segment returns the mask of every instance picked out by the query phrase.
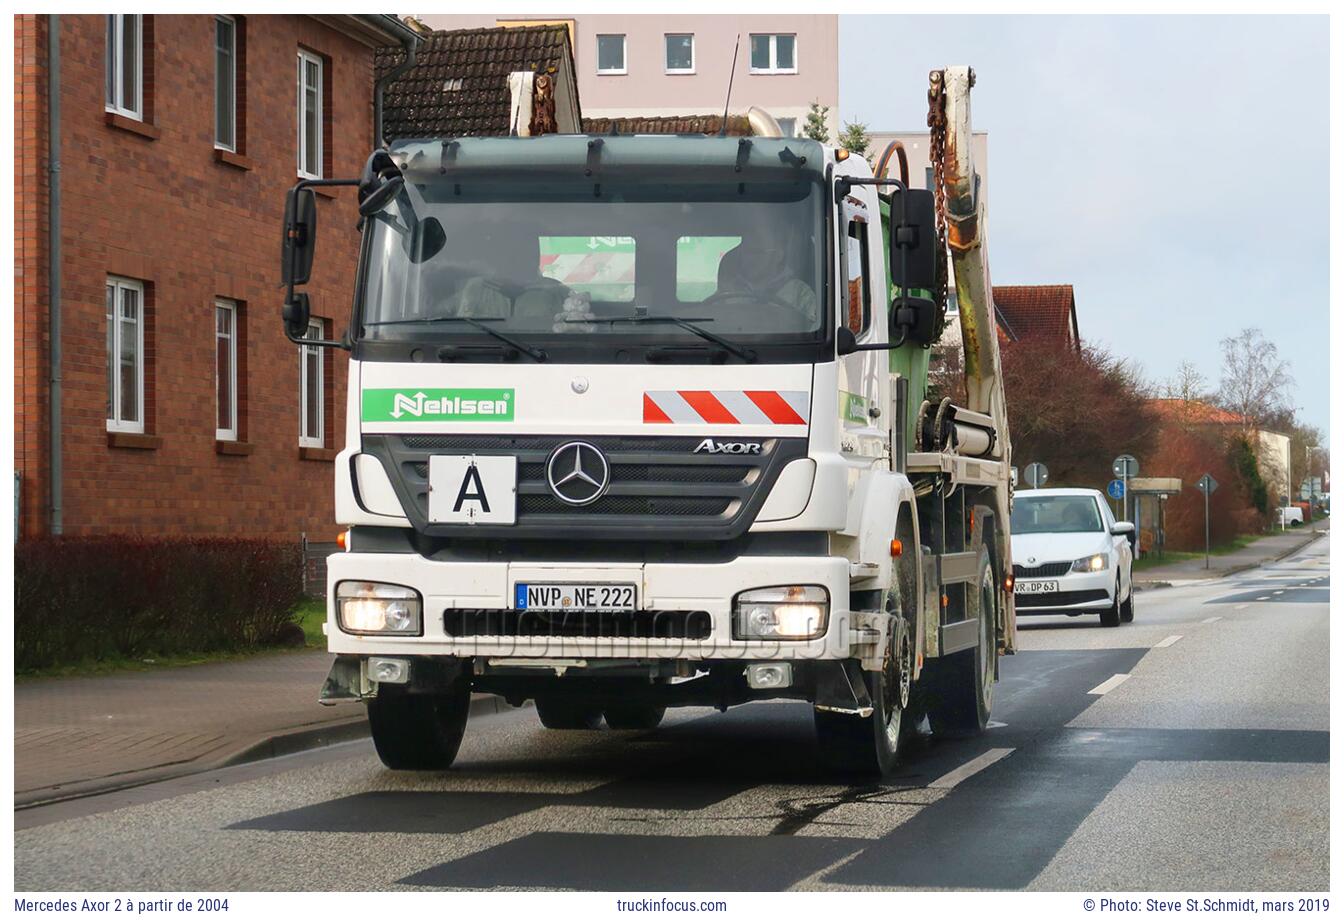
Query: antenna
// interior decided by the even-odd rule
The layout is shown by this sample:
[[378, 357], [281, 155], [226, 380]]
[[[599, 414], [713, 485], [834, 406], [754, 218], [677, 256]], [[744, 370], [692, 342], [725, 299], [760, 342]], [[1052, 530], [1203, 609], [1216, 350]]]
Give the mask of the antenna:
[[727, 120], [733, 82], [740, 43], [740, 31], [736, 37], [732, 66], [731, 65], [726, 101], [719, 136], [723, 137], [727, 135], [727, 128], [728, 124]]

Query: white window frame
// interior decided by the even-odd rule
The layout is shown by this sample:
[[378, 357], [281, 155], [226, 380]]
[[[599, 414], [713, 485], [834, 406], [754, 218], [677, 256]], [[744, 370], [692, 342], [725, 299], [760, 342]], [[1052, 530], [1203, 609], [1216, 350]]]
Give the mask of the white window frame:
[[[325, 448], [325, 348], [313, 345], [300, 345], [300, 410], [299, 443], [300, 447]], [[308, 413], [309, 399], [315, 396], [308, 391], [308, 370], [307, 363], [310, 359], [316, 361], [318, 366], [318, 385], [315, 397], [317, 401], [317, 433], [304, 434], [304, 429]], [[321, 321], [313, 320], [309, 323], [306, 338], [319, 340], [324, 338], [324, 330]]]
[[[104, 65], [111, 65], [113, 73], [113, 99], [105, 101], [105, 110], [136, 120], [143, 120], [143, 75], [144, 41], [143, 18], [142, 14], [109, 14], [113, 21], [113, 39], [105, 52], [109, 59]], [[124, 46], [124, 30], [128, 18], [134, 22], [137, 36], [135, 44], [135, 88], [133, 104], [127, 105], [124, 77], [125, 66], [122, 57]]]
[[[595, 56], [597, 64], [596, 73], [600, 75], [628, 75], [628, 48], [627, 37], [625, 33], [598, 33], [595, 39]], [[600, 51], [601, 41], [605, 38], [619, 38], [621, 43], [622, 59], [622, 66], [618, 69], [602, 69], [601, 64]]]
[[[677, 33], [664, 33], [664, 73], [670, 75], [691, 75], [695, 73], [696, 48], [695, 33]], [[691, 64], [688, 69], [670, 68], [668, 58], [668, 39], [686, 37], [690, 38]]]
[[235, 17], [219, 14], [214, 17], [216, 25], [215, 42], [215, 64], [217, 73], [219, 64], [218, 23], [227, 22], [231, 27], [232, 42], [229, 51], [232, 72], [229, 87], [230, 122], [233, 136], [227, 144], [218, 137], [220, 100], [218, 94], [218, 73], [215, 85], [215, 148], [236, 153], [238, 137], [237, 106], [238, 62], [237, 56], [238, 38], [238, 25]]
[[[798, 74], [799, 46], [797, 33], [754, 33], [749, 37], [753, 39], [764, 36], [769, 38], [770, 60], [769, 66], [765, 68], [758, 68], [751, 65], [750, 41], [748, 58], [749, 66], [749, 72], [753, 74]], [[792, 37], [794, 42], [794, 57], [793, 68], [779, 68], [778, 61], [777, 39], [782, 36]]]
[[[298, 146], [297, 173], [300, 178], [318, 179], [323, 178], [323, 143], [324, 129], [323, 102], [324, 60], [317, 55], [299, 48], [297, 67], [297, 107]], [[305, 126], [304, 111], [306, 95], [305, 74], [305, 63], [315, 64], [317, 69], [317, 80], [315, 88], [316, 122], [315, 140], [317, 148], [314, 160], [317, 167], [316, 172], [307, 172], [304, 168], [308, 153], [304, 127]]]
[[[107, 359], [113, 368], [112, 381], [112, 391], [110, 395], [111, 417], [106, 420], [108, 431], [144, 433], [145, 371], [144, 354], [145, 298], [144, 283], [135, 280], [108, 275], [104, 289], [111, 288], [114, 292], [112, 313], [109, 318], [113, 342]], [[121, 403], [121, 370], [120, 361], [123, 339], [123, 292], [130, 290], [137, 294], [135, 358], [137, 390], [136, 420], [128, 421], [120, 419]]]
[[[216, 399], [216, 422], [218, 426], [219, 410], [218, 399], [220, 370], [219, 363], [219, 339], [224, 338], [228, 339], [229, 377], [229, 417], [232, 423], [232, 428], [216, 428], [215, 433], [216, 441], [237, 441], [239, 432], [238, 399], [237, 353], [239, 312], [237, 302], [220, 298], [214, 301], [214, 329], [216, 365], [215, 389]], [[218, 323], [220, 309], [226, 311], [230, 314], [229, 332], [227, 336], [219, 332]]]

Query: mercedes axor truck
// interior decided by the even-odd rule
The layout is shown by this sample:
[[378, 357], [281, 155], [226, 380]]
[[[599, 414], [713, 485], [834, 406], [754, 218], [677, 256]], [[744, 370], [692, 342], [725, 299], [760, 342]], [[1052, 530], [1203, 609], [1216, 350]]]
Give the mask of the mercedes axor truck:
[[[567, 135], [401, 139], [373, 153], [361, 179], [300, 181], [287, 196], [283, 255], [285, 333], [297, 344], [350, 351], [344, 442], [335, 463], [335, 507], [344, 549], [328, 558], [327, 639], [336, 659], [320, 699], [363, 702], [379, 757], [391, 769], [446, 769], [457, 755], [473, 692], [530, 702], [547, 729], [655, 729], [669, 706], [723, 707], [780, 698], [812, 704], [819, 757], [842, 774], [884, 774], [925, 715], [933, 733], [970, 733], [986, 727], [1000, 655], [1014, 650], [1009, 531], [1010, 449], [970, 133], [969, 68], [933, 72], [930, 96], [936, 190], [909, 189], [903, 150], [889, 150], [875, 172], [861, 155], [765, 129], [753, 137]], [[358, 195], [362, 241], [348, 330], [336, 341], [309, 338], [317, 186], [351, 186]], [[928, 363], [949, 309], [959, 312], [968, 405], [928, 392]]]

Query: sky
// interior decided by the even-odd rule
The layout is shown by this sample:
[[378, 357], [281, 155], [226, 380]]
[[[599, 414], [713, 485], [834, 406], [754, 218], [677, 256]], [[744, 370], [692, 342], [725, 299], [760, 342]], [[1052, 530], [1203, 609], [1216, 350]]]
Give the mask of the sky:
[[840, 118], [865, 122], [871, 130], [925, 130], [927, 75], [931, 69], [968, 63], [978, 76], [972, 95], [973, 127], [988, 131], [988, 243], [995, 284], [1074, 284], [1081, 338], [1139, 363], [1147, 379], [1166, 380], [1183, 360], [1193, 361], [1215, 388], [1221, 375], [1220, 339], [1257, 326], [1291, 364], [1298, 419], [1328, 432], [1329, 24], [1325, 16], [840, 16]]

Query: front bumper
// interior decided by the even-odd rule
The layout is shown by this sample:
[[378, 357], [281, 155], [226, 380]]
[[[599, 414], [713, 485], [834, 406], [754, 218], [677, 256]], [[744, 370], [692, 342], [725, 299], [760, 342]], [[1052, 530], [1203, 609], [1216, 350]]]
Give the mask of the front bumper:
[[[1056, 578], [1040, 579], [1021, 579], [1015, 584], [1015, 607], [1018, 616], [1084, 611], [1097, 612], [1113, 606], [1116, 576], [1113, 568], [1093, 573], [1070, 573]], [[1036, 581], [1053, 581], [1058, 583], [1059, 591], [1046, 594], [1017, 593], [1016, 588]]]
[[[856, 656], [858, 645], [849, 612], [849, 560], [835, 557], [740, 557], [724, 564], [437, 562], [416, 554], [345, 552], [328, 556], [328, 603], [327, 630], [329, 651], [341, 655], [483, 656], [496, 659], [556, 659], [631, 658], [707, 660], [838, 660]], [[451, 636], [444, 627], [446, 610], [506, 610], [511, 608], [516, 582], [633, 583], [638, 587], [637, 609], [651, 615], [659, 611], [705, 611], [712, 620], [705, 638], [651, 638], [543, 636]], [[830, 594], [830, 610], [823, 635], [811, 640], [739, 640], [732, 638], [732, 598], [743, 590], [791, 584], [821, 584]], [[423, 599], [423, 636], [409, 637], [353, 635], [342, 632], [335, 618], [335, 586], [344, 580], [369, 580], [408, 586], [418, 591]]]

